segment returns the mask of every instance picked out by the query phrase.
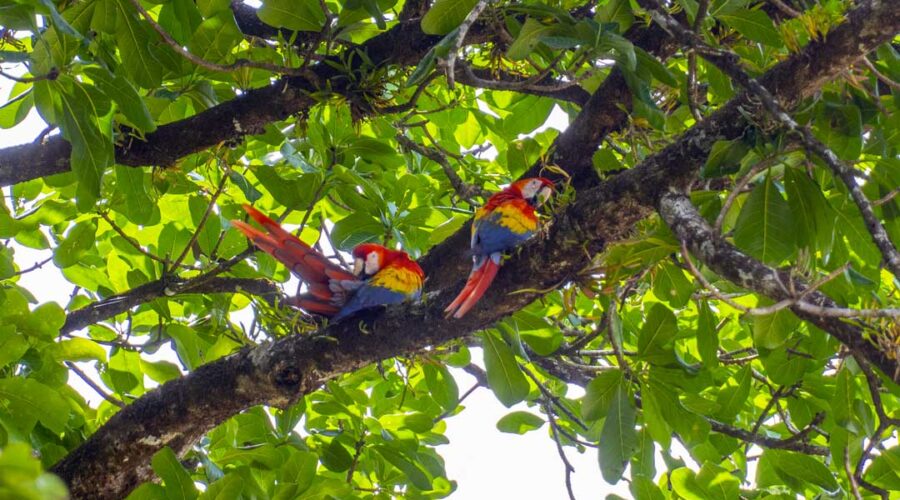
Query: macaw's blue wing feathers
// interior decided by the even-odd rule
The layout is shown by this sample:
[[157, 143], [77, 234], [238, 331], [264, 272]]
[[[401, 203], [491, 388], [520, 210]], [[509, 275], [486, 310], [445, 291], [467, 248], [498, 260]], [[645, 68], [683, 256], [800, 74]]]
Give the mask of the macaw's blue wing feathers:
[[397, 304], [406, 300], [409, 296], [401, 292], [378, 286], [373, 286], [369, 284], [362, 284], [348, 300], [344, 306], [340, 310], [332, 319], [336, 321], [351, 315], [363, 309], [381, 305]]

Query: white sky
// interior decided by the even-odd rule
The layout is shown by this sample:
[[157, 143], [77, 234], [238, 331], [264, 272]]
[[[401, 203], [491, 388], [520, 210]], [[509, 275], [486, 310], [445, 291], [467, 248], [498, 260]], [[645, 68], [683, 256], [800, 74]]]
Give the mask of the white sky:
[[[535, 409], [529, 409], [524, 403], [507, 410], [488, 388], [479, 388], [464, 401], [465, 411], [447, 419], [447, 436], [451, 443], [437, 450], [445, 458], [448, 477], [458, 482], [458, 489], [452, 499], [510, 498], [535, 499], [567, 498], [564, 480], [564, 467], [559, 458], [547, 424], [540, 429], [523, 435], [504, 434], [496, 430], [496, 422], [508, 412], [519, 410], [541, 413]], [[579, 454], [574, 448], [564, 448], [574, 468], [573, 484], [578, 500], [601, 498], [610, 492], [630, 497], [625, 481], [613, 488], [606, 484], [600, 474], [595, 449]], [[72, 287], [59, 285], [66, 282], [58, 270], [50, 263], [42, 268], [22, 276], [19, 283], [34, 294], [39, 302], [54, 301], [65, 307]], [[0, 130], [0, 148], [33, 141], [45, 125], [34, 109], [25, 121], [13, 129]], [[37, 251], [15, 245], [17, 263], [22, 269], [50, 256], [51, 250]], [[79, 378], [72, 373], [68, 382], [81, 393], [93, 407], [99, 403], [100, 397]], [[567, 116], [555, 106], [546, 125], [562, 130], [567, 126]], [[471, 376], [460, 370], [453, 370], [462, 394], [475, 382]], [[13, 83], [0, 77], [0, 107], [6, 102]], [[173, 352], [166, 345], [154, 358], [177, 362]], [[99, 379], [91, 363], [78, 363], [98, 383]], [[473, 348], [473, 355], [480, 363], [481, 351]], [[9, 195], [9, 188], [3, 188], [3, 195]], [[145, 383], [152, 386], [148, 378]]]

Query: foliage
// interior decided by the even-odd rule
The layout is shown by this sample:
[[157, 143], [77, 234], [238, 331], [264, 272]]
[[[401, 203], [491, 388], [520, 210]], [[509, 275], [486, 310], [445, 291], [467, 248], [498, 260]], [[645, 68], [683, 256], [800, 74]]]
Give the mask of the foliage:
[[[10, 129], [34, 109], [70, 143], [69, 169], [11, 185], [0, 211], [0, 491], [21, 498], [56, 498], [65, 495], [58, 478], [45, 472], [120, 410], [156, 387], [239, 350], [290, 334], [310, 334], [320, 326], [310, 318], [233, 289], [191, 291], [217, 275], [287, 283], [290, 272], [262, 252], [253, 252], [228, 220], [242, 218], [245, 202], [277, 215], [305, 241], [340, 251], [371, 241], [400, 246], [418, 258], [459, 230], [482, 201], [471, 185], [493, 191], [539, 164], [548, 175], [568, 169], [553, 159], [559, 130], [544, 127], [553, 112], [574, 119], [582, 109], [571, 87], [592, 93], [617, 67], [633, 96], [618, 106], [631, 111], [601, 149], [589, 144], [586, 153], [600, 179], [634, 168], [737, 94], [735, 84], [709, 61], [643, 50], [633, 34], [649, 16], [633, 1], [492, 1], [464, 42], [460, 25], [477, 2], [437, 0], [420, 22], [433, 47], [392, 47], [406, 64], [367, 52], [362, 44], [399, 25], [414, 0], [264, 0], [254, 16], [269, 26], [259, 33], [226, 1], [16, 0], [0, 4], [0, 64], [24, 73], [0, 107], [0, 126]], [[502, 433], [544, 432], [566, 452], [597, 454], [599, 475], [611, 485], [627, 478], [636, 498], [715, 498], [843, 495], [900, 490], [900, 453], [894, 440], [900, 416], [900, 386], [858, 359], [831, 335], [783, 306], [764, 314], [775, 301], [727, 281], [687, 254], [664, 221], [654, 214], [594, 257], [594, 266], [476, 336], [347, 373], [284, 408], [254, 406], [221, 422], [182, 456], [163, 446], [150, 463], [159, 481], [138, 486], [129, 498], [442, 498], [455, 491], [440, 455], [447, 420], [462, 409], [463, 396], [448, 367], [473, 369], [469, 346], [484, 352], [483, 382], [506, 407], [525, 402], [495, 424]], [[802, 150], [792, 136], [757, 115], [741, 138], [717, 141], [697, 174], [692, 200], [703, 216], [744, 253], [818, 287], [844, 309], [900, 308], [900, 277], [892, 274], [846, 187], [819, 158]], [[900, 58], [889, 43], [869, 56], [869, 65], [850, 68], [797, 108], [794, 117], [866, 179], [861, 188], [894, 242], [900, 241], [898, 134]], [[851, 1], [824, 0], [792, 17], [766, 4], [743, 0], [680, 2], [673, 9], [708, 41], [736, 52], [753, 75], [760, 75], [839, 24]], [[226, 111], [219, 123], [233, 135], [139, 169], [125, 160], [145, 138], [194, 116]], [[229, 119], [254, 88], [293, 84], [314, 66], [332, 72], [327, 86], [297, 91], [313, 105], [252, 124]], [[39, 251], [72, 291], [68, 304], [48, 302], [18, 283], [30, 264], [17, 255], [25, 248]], [[848, 318], [892, 361], [900, 356], [897, 318]], [[71, 327], [74, 312], [97, 303], [113, 304], [133, 295], [139, 298], [120, 313]], [[105, 400], [93, 408], [68, 383], [84, 370], [96, 375]], [[456, 84], [451, 87], [441, 72], [458, 48]], [[560, 184], [560, 205], [580, 194]], [[207, 131], [184, 129], [185, 144]], [[162, 293], [139, 295], [159, 283]], [[278, 72], [293, 76], [272, 83]]]

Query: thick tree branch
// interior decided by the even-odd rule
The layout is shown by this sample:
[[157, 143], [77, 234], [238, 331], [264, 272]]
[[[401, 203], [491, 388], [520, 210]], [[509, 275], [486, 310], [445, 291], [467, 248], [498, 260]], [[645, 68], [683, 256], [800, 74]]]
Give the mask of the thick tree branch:
[[70, 333], [125, 312], [137, 306], [159, 298], [185, 294], [228, 293], [247, 292], [273, 301], [281, 293], [273, 282], [261, 279], [211, 277], [202, 275], [198, 277], [182, 281], [174, 281], [170, 279], [162, 279], [146, 283], [121, 294], [109, 297], [69, 313], [63, 326], [60, 331], [63, 334]]
[[473, 68], [465, 63], [457, 63], [455, 77], [458, 83], [473, 87], [497, 90], [509, 90], [566, 101], [582, 106], [590, 99], [591, 94], [586, 91], [574, 81], [560, 81], [555, 79], [550, 75], [536, 78], [513, 74], [501, 71], [493, 71], [481, 68]]
[[[662, 196], [658, 212], [680, 240], [684, 242], [695, 256], [716, 273], [744, 288], [778, 301], [795, 299], [797, 294], [804, 294], [803, 302], [822, 308], [840, 308], [833, 300], [818, 290], [808, 291], [809, 285], [793, 277], [787, 272], [777, 271], [740, 251], [717, 234], [696, 210], [686, 195], [674, 191]], [[853, 353], [862, 357], [880, 369], [895, 382], [900, 382], [900, 361], [893, 359], [868, 340], [866, 332], [858, 325], [835, 318], [817, 314], [797, 303], [790, 308], [799, 317], [808, 321], [834, 337], [849, 348]]]

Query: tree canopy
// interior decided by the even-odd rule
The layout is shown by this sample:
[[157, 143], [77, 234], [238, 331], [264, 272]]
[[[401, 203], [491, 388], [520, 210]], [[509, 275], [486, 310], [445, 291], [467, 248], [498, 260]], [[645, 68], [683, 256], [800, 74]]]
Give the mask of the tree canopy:
[[[571, 454], [596, 454], [596, 475], [611, 484], [626, 480], [635, 498], [793, 498], [797, 495], [896, 498], [900, 489], [900, 252], [900, 54], [900, 9], [893, 0], [490, 0], [232, 0], [0, 0], [0, 77], [16, 82], [0, 107], [0, 127], [13, 128], [35, 109], [48, 126], [30, 143], [0, 148], [0, 238], [0, 493], [25, 498], [443, 498], [456, 489], [439, 454], [447, 425], [473, 390], [491, 390], [503, 405], [528, 404], [496, 422], [499, 433], [541, 432], [557, 444], [561, 481], [571, 484]], [[370, 311], [330, 324], [281, 304], [295, 290], [286, 268], [253, 247], [230, 225], [247, 203], [275, 216], [304, 240], [339, 258], [360, 242], [378, 242], [403, 248], [417, 258], [428, 276], [422, 301]], [[508, 257], [486, 297], [462, 320], [444, 320], [442, 310], [461, 289], [470, 266], [470, 218], [491, 193], [515, 179], [539, 175], [556, 181], [557, 195], [543, 208], [543, 231]], [[69, 303], [50, 302], [20, 284], [21, 277], [44, 265], [58, 268]], [[94, 408], [68, 383], [83, 378], [104, 400]], [[476, 375], [476, 387], [458, 387], [452, 366]], [[25, 247], [47, 258], [33, 265], [21, 257]], [[483, 366], [472, 362], [471, 348], [483, 350]], [[546, 126], [552, 113], [569, 125]], [[691, 457], [672, 456], [676, 441]], [[155, 356], [169, 348], [172, 362]]]

